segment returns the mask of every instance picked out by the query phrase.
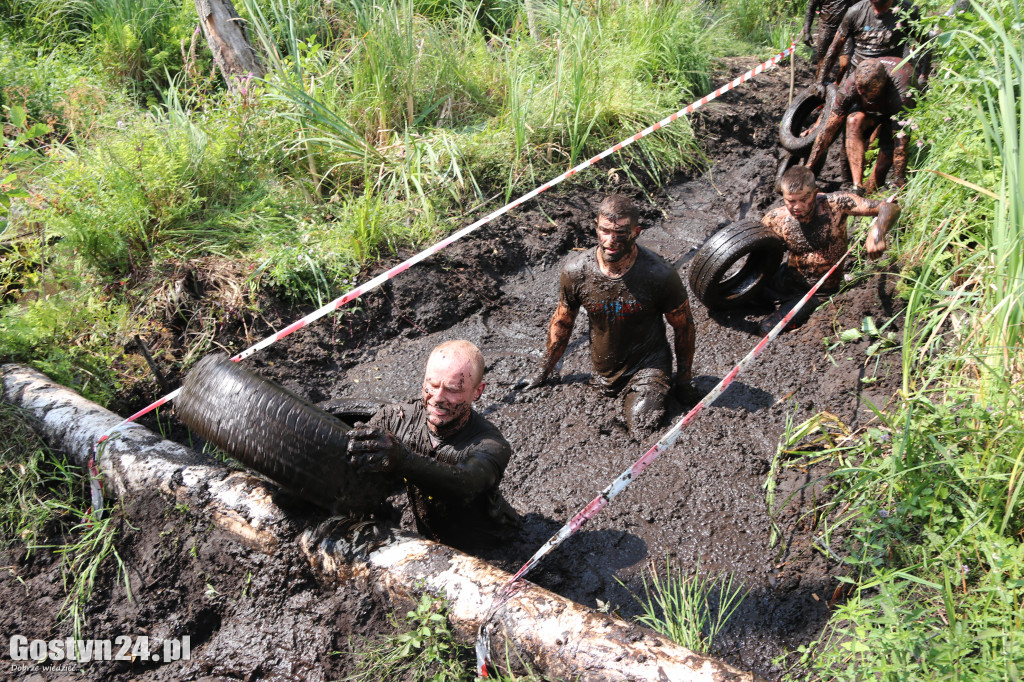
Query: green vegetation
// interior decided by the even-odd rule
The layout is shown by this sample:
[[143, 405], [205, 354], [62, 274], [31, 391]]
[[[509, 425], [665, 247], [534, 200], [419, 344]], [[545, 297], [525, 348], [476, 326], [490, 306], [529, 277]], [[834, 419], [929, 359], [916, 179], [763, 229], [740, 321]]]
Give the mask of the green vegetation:
[[15, 407], [0, 402], [0, 431], [5, 434], [3, 450], [0, 454], [0, 544], [5, 549], [22, 542], [28, 552], [51, 551], [60, 556], [65, 595], [58, 617], [70, 624], [74, 637], [80, 639], [85, 621], [84, 610], [90, 599], [100, 570], [111, 556], [117, 565], [117, 574], [124, 579], [126, 591], [131, 594], [126, 571], [115, 546], [120, 519], [116, 509], [101, 518], [87, 507], [88, 481], [82, 472], [51, 452], [32, 427], [30, 417]]
[[[934, 42], [941, 56], [931, 88], [910, 119], [918, 155], [903, 203], [905, 208], [898, 252], [907, 306], [898, 358], [902, 367], [902, 391], [866, 432], [848, 435], [835, 423], [821, 418], [791, 430], [791, 438], [781, 446], [782, 467], [828, 459], [837, 467], [830, 477], [835, 495], [814, 511], [821, 549], [844, 563], [843, 593], [823, 637], [802, 651], [801, 666], [822, 679], [1018, 680], [1024, 661], [1021, 631], [1024, 596], [1024, 510], [1021, 503], [1021, 477], [1024, 466], [1024, 431], [1022, 325], [1024, 201], [1020, 84], [1024, 73], [1020, 36], [1024, 15], [1016, 0], [995, 3], [974, 3], [966, 13], [926, 20], [940, 32]], [[875, 355], [896, 344], [890, 331], [871, 347]]]
[[[0, 266], [0, 357], [34, 364], [58, 380], [103, 403], [148, 374], [130, 342], [140, 333], [162, 363], [184, 368], [209, 348], [220, 325], [252, 322], [266, 294], [300, 305], [321, 304], [341, 293], [368, 261], [428, 242], [676, 110], [695, 93], [706, 89], [713, 47], [734, 25], [695, 2], [537, 2], [531, 38], [518, 3], [472, 3], [465, 0], [329, 3], [306, 0], [240, 0], [236, 4], [269, 71], [264, 81], [244, 77], [230, 93], [213, 67], [190, 0], [48, 0], [42, 3], [2, 0], [0, 31], [0, 115], [4, 129], [0, 198], [5, 228]], [[607, 159], [620, 172], [650, 185], [702, 160], [684, 120]]]
[[[462, 682], [478, 679], [472, 672], [475, 667], [475, 655], [472, 647], [459, 644], [447, 619], [447, 601], [424, 592], [413, 610], [408, 611], [400, 621], [391, 619], [396, 632], [375, 641], [364, 641], [356, 654], [359, 658], [357, 671], [347, 679], [364, 681], [391, 680]], [[517, 668], [526, 669], [526, 675], [500, 674], [492, 678], [503, 682], [539, 682], [544, 678], [534, 675], [523, 661], [517, 660]], [[511, 657], [506, 657], [504, 668], [511, 669]]]
[[683, 647], [708, 656], [713, 653], [714, 640], [746, 596], [742, 587], [734, 584], [734, 578], [701, 576], [699, 562], [692, 575], [685, 575], [681, 568], [675, 567], [667, 559], [664, 575], [660, 575], [652, 563], [647, 572], [641, 574], [645, 596], [639, 600], [644, 613], [636, 617], [638, 621], [665, 635]]

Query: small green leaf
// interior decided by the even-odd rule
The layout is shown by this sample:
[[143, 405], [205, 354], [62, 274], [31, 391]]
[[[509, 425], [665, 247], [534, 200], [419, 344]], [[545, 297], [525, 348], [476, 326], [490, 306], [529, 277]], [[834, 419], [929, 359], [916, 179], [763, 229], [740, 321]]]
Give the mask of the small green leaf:
[[43, 123], [36, 123], [25, 132], [26, 139], [33, 139], [50, 133], [51, 129], [49, 126]]
[[860, 329], [852, 328], [841, 332], [839, 336], [841, 342], [846, 343], [850, 343], [859, 340], [863, 338], [863, 334]]
[[11, 107], [11, 122], [15, 128], [21, 128], [24, 126], [26, 119], [26, 112], [24, 108], [18, 105]]

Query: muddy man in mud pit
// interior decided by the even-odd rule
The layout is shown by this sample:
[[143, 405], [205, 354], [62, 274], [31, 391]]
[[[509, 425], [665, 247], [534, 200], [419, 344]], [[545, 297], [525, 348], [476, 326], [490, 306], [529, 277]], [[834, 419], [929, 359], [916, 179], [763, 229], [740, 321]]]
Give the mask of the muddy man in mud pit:
[[[661, 256], [635, 242], [641, 232], [637, 208], [631, 200], [621, 195], [610, 195], [599, 205], [597, 223], [598, 245], [570, 259], [561, 271], [559, 304], [549, 324], [546, 351], [539, 371], [528, 387], [536, 387], [548, 380], [567, 347], [579, 309], [585, 308], [589, 321], [590, 354], [595, 374], [593, 382], [608, 396], [624, 395], [624, 412], [630, 431], [642, 436], [657, 427], [665, 412], [666, 397], [673, 388], [683, 402], [691, 402], [695, 392], [691, 384], [691, 368], [694, 352], [694, 328], [686, 292], [677, 271]], [[662, 317], [674, 329], [674, 349], [677, 367], [676, 379], [672, 380], [672, 357]]]
[[[847, 216], [878, 216], [867, 237], [865, 248], [870, 258], [877, 258], [886, 248], [886, 234], [900, 214], [900, 207], [894, 203], [867, 199], [849, 192], [819, 193], [813, 172], [804, 166], [795, 166], [784, 174], [780, 183], [784, 205], [768, 212], [761, 220], [763, 226], [780, 237], [785, 243], [790, 255], [767, 287], [766, 297], [781, 302], [779, 309], [761, 322], [761, 332], [766, 334], [792, 309], [807, 292], [843, 255], [848, 247]], [[791, 321], [791, 328], [797, 327], [808, 319], [813, 310], [826, 298], [837, 291], [842, 280], [843, 270], [840, 266]]]
[[498, 430], [471, 407], [484, 391], [484, 359], [478, 348], [468, 341], [456, 340], [441, 344], [432, 351], [427, 363], [420, 401], [386, 406], [377, 412], [366, 425], [358, 424], [349, 433], [349, 457], [358, 472], [392, 472], [405, 478], [410, 506], [419, 532], [428, 537], [459, 548], [469, 548], [493, 544], [509, 537], [519, 524], [519, 517], [498, 490], [512, 449]]

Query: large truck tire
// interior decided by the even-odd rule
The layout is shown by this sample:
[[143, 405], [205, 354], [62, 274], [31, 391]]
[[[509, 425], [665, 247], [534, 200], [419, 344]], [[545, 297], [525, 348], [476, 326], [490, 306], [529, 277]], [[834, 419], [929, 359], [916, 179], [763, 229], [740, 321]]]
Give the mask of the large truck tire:
[[837, 89], [834, 84], [829, 84], [823, 97], [813, 87], [807, 88], [797, 96], [782, 117], [780, 128], [780, 143], [783, 148], [793, 153], [809, 152], [818, 134], [824, 127], [825, 122], [830, 115], [836, 99]]
[[223, 354], [214, 354], [204, 358], [189, 372], [175, 401], [176, 412], [183, 423], [242, 463], [261, 473], [302, 498], [335, 514], [364, 512], [376, 509], [396, 484], [396, 479], [384, 474], [355, 474], [348, 464], [347, 439], [348, 425], [283, 388], [250, 372]]
[[700, 249], [692, 260], [689, 277], [690, 289], [709, 310], [722, 310], [737, 307], [755, 296], [762, 285], [772, 277], [780, 265], [785, 246], [781, 239], [768, 231], [758, 222], [744, 220], [726, 226], [710, 237]]

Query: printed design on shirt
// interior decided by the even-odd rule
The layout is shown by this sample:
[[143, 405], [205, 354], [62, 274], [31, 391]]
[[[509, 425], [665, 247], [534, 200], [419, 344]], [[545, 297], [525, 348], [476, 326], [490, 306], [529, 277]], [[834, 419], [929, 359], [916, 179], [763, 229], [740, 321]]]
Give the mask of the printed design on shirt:
[[641, 312], [645, 309], [642, 304], [631, 297], [629, 300], [603, 300], [588, 302], [585, 306], [589, 316], [593, 319], [598, 318], [602, 318], [611, 323], [625, 320], [636, 314]]

